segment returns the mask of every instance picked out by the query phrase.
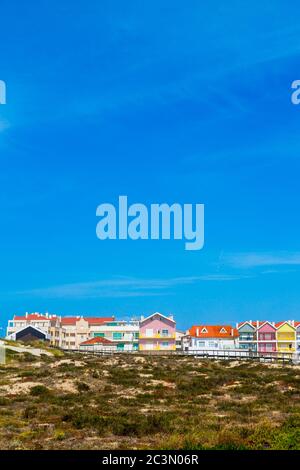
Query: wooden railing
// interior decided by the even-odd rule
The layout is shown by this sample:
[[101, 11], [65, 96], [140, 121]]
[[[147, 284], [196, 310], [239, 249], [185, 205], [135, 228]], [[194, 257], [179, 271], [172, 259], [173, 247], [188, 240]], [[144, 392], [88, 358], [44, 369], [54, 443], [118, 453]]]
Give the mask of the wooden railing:
[[169, 355], [180, 356], [189, 356], [200, 359], [233, 360], [255, 361], [268, 363], [275, 362], [285, 364], [300, 363], [300, 352], [261, 352], [237, 349], [233, 350], [191, 350], [187, 351], [179, 350], [174, 351], [168, 350], [151, 350], [115, 351], [100, 350], [94, 351], [85, 351], [76, 349], [78, 350], [67, 350], [67, 352], [72, 353], [90, 354], [100, 356], [109, 356], [117, 354], [129, 354], [152, 355], [171, 356]]

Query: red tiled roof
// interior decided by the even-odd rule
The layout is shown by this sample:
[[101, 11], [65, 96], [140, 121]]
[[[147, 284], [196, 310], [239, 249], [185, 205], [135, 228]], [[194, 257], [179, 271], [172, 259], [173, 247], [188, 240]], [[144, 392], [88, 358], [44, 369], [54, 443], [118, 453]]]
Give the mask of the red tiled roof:
[[278, 328], [283, 325], [286, 324], [292, 327], [293, 328], [297, 327], [296, 326], [296, 322], [297, 323], [296, 321], [294, 326], [292, 325], [287, 321], [283, 321], [275, 323], [275, 327]]
[[38, 320], [42, 321], [49, 320], [50, 318], [43, 315], [35, 314], [28, 314], [26, 318], [26, 316], [14, 316], [14, 321]]
[[81, 343], [80, 345], [86, 345], [103, 344], [111, 345], [115, 344], [111, 341], [105, 338], [101, 337], [95, 337], [93, 338], [88, 340]]
[[62, 317], [61, 322], [62, 325], [75, 325], [76, 323], [80, 318], [81, 317]]
[[88, 325], [100, 325], [107, 322], [112, 322], [116, 319], [113, 317], [87, 317], [83, 318], [90, 324]]
[[193, 325], [189, 330], [189, 334], [196, 337], [203, 338], [227, 338], [238, 337], [238, 331], [230, 325]]
[[[107, 322], [113, 321], [116, 319], [113, 317], [84, 317], [82, 318], [86, 321], [87, 321], [89, 325], [101, 325]], [[75, 325], [77, 321], [79, 321], [82, 317], [78, 316], [79, 317], [62, 317], [61, 322], [62, 325]]]
[[[264, 320], [266, 321], [251, 321], [253, 322], [247, 321], [241, 322], [237, 324], [238, 328], [239, 328], [242, 326], [247, 323], [250, 324], [256, 328], [259, 327], [261, 327], [263, 324], [268, 323], [274, 326], [273, 322]], [[286, 323], [290, 324], [289, 323], [288, 321], [282, 321], [274, 323], [276, 328]], [[295, 320], [294, 325], [296, 327], [300, 325], [300, 322], [296, 321]]]

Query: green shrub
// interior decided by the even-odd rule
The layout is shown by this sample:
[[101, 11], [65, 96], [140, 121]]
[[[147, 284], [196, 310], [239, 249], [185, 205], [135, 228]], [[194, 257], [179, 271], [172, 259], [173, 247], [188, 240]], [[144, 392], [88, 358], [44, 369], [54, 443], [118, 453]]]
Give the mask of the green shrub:
[[43, 385], [39, 385], [32, 387], [30, 390], [30, 395], [35, 396], [46, 396], [50, 395], [50, 390], [46, 387]]
[[23, 418], [27, 419], [31, 419], [37, 416], [38, 411], [37, 407], [33, 406], [27, 406], [24, 410], [22, 414]]
[[79, 392], [86, 392], [90, 390], [90, 389], [89, 385], [84, 382], [78, 382], [77, 381], [76, 386]]

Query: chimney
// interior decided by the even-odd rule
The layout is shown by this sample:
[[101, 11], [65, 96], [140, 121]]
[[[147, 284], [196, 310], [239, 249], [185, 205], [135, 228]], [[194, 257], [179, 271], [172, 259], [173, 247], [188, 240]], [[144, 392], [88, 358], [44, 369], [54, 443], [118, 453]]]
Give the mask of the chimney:
[[196, 336], [199, 336], [199, 328], [197, 328], [196, 331]]

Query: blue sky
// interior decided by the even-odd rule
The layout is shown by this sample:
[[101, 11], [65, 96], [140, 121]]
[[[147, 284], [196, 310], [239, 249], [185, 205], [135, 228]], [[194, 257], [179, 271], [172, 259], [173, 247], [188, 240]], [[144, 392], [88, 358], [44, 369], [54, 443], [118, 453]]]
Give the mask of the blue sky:
[[[0, 77], [7, 85], [7, 104], [0, 106], [0, 211], [1, 216], [0, 273], [0, 322], [2, 326], [15, 313], [38, 311], [67, 315], [76, 314], [131, 316], [158, 311], [175, 314], [179, 327], [185, 328], [194, 323], [231, 322], [247, 319], [299, 319], [300, 304], [299, 137], [300, 107], [291, 104], [291, 82], [300, 78], [300, 46], [299, 5], [293, 2], [255, 0], [249, 3], [230, 0], [212, 2], [155, 0], [147, 2], [53, 0], [48, 2], [1, 0]], [[182, 241], [101, 241], [96, 238], [96, 207], [103, 202], [117, 203], [118, 195], [127, 194], [130, 203], [205, 203], [205, 248], [197, 252], [186, 252]]]

